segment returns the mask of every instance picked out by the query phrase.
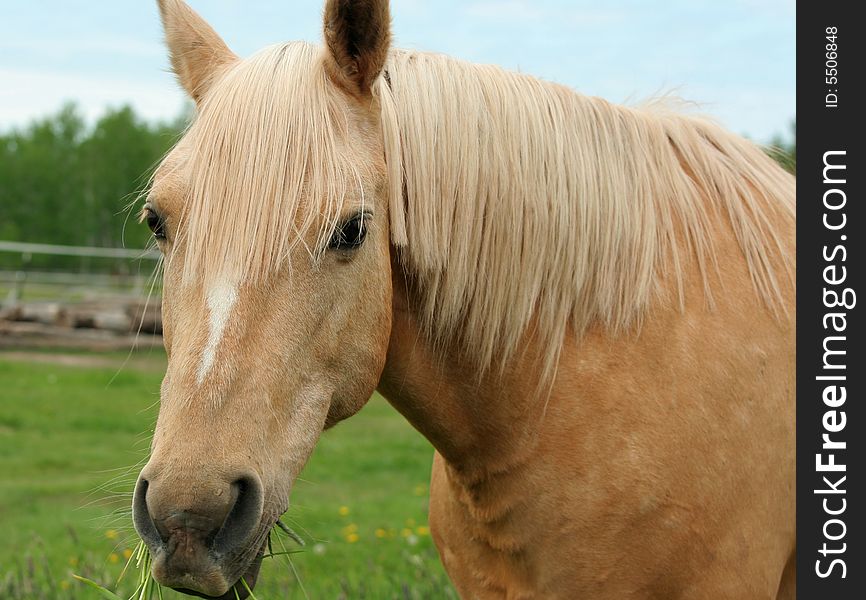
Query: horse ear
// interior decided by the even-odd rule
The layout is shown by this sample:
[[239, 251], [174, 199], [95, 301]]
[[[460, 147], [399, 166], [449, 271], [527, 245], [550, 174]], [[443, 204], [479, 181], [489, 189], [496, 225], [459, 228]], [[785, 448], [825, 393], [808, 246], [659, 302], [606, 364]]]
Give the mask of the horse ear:
[[230, 50], [216, 32], [194, 11], [182, 0], [157, 0], [162, 21], [173, 70], [182, 86], [196, 103], [200, 102], [216, 76], [228, 65], [238, 60], [237, 56]]
[[373, 83], [384, 67], [390, 42], [390, 13], [388, 0], [327, 0], [324, 12], [324, 38], [328, 52], [331, 77], [340, 85], [350, 92], [362, 95], [369, 94]]

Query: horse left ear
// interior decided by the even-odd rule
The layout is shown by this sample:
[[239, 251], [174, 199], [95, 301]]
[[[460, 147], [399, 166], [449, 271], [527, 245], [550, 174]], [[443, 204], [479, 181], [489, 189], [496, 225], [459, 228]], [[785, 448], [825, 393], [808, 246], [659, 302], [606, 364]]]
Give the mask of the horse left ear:
[[388, 0], [327, 0], [324, 12], [324, 38], [328, 53], [328, 61], [330, 74], [337, 84], [354, 94], [364, 96], [370, 94], [373, 83], [384, 67], [390, 43], [390, 13]]
[[238, 60], [236, 56], [210, 26], [182, 0], [157, 0], [173, 70], [182, 86], [196, 103], [200, 103], [216, 76], [227, 66]]

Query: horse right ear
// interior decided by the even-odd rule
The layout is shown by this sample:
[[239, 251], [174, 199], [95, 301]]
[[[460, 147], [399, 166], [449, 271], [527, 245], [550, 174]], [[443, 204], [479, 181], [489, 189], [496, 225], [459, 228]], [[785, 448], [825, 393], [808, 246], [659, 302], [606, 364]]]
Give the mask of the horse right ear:
[[371, 91], [372, 85], [384, 67], [390, 43], [390, 13], [388, 0], [327, 0], [324, 12], [324, 38], [328, 53], [328, 65], [330, 73], [336, 83], [351, 93], [362, 96], [368, 95]]
[[228, 66], [238, 60], [237, 56], [230, 50], [216, 32], [194, 11], [183, 0], [157, 0], [162, 21], [173, 70], [182, 86], [197, 104], [200, 103], [216, 76]]

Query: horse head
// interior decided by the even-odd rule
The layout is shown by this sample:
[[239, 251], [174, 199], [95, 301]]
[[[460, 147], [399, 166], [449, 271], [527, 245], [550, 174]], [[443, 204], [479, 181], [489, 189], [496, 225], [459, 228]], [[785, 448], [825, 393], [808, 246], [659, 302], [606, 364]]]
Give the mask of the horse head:
[[391, 324], [391, 277], [387, 185], [375, 83], [383, 68], [389, 44], [389, 14], [387, 1], [352, 2], [329, 0], [324, 13], [325, 47], [294, 43], [269, 48], [244, 61], [235, 56], [208, 24], [180, 0], [158, 1], [175, 75], [196, 104], [197, 118], [157, 170], [142, 214], [164, 256], [163, 322], [168, 361], [150, 459], [136, 483], [133, 506], [134, 524], [153, 556], [153, 576], [160, 584], [207, 597], [234, 598], [254, 585], [269, 532], [288, 505], [290, 490], [323, 430], [358, 411], [374, 391], [385, 360]]

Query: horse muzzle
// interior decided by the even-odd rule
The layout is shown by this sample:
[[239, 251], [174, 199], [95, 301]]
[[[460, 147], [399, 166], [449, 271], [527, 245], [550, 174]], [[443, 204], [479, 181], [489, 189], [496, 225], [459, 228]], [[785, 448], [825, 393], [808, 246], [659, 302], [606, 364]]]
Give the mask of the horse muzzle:
[[133, 519], [136, 530], [148, 547], [152, 558], [152, 575], [159, 584], [189, 594], [210, 598], [236, 599], [236, 593], [241, 598], [247, 597], [247, 587], [253, 588], [259, 570], [267, 529], [262, 526], [263, 506], [263, 490], [260, 478], [253, 472], [241, 472], [235, 476], [201, 481], [181, 476], [173, 469], [160, 469], [149, 464], [141, 473], [133, 497]]

